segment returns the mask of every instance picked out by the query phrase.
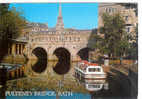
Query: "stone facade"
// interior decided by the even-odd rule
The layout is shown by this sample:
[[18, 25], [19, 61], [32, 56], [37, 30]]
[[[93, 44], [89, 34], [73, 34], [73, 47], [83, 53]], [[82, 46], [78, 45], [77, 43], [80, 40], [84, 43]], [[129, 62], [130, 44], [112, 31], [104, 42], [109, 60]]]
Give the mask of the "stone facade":
[[124, 18], [126, 26], [126, 32], [130, 33], [132, 36], [136, 36], [135, 32], [134, 34], [135, 29], [138, 24], [138, 17], [136, 12], [136, 8], [132, 7], [128, 7], [123, 4], [115, 3], [100, 3], [99, 6], [98, 11], [99, 11], [98, 15], [99, 13], [98, 17], [99, 15], [98, 20], [98, 27], [99, 27], [103, 26], [103, 22], [102, 17], [103, 13], [108, 13], [112, 15], [117, 13], [121, 13], [119, 14]]

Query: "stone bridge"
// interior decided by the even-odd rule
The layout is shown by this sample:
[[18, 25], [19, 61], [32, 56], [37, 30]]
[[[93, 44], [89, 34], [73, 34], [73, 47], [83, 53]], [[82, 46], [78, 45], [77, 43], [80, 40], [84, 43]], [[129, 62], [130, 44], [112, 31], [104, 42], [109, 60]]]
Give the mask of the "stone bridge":
[[[53, 55], [56, 50], [61, 52], [65, 52], [62, 49], [66, 50], [70, 55], [72, 61], [76, 61], [80, 59], [79, 54], [83, 55], [86, 52], [87, 55], [89, 48], [87, 47], [88, 41], [88, 39], [90, 35], [91, 31], [80, 31], [72, 32], [68, 34], [68, 31], [65, 32], [63, 31], [66, 34], [59, 34], [59, 32], [54, 32], [54, 34], [46, 34], [42, 33], [36, 34], [30, 34], [29, 39], [29, 43], [27, 45], [27, 51], [25, 52], [28, 52], [28, 57], [30, 58], [34, 58], [34, 56], [32, 52], [34, 49], [38, 48], [42, 48], [46, 51], [48, 58], [48, 60], [56, 60], [56, 57]], [[85, 54], [84, 58], [86, 56]]]

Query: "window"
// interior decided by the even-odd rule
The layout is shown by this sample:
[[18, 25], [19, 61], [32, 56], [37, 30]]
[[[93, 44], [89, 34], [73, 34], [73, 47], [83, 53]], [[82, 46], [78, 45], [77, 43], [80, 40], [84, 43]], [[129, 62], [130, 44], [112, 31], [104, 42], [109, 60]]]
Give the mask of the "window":
[[106, 8], [106, 12], [108, 12], [108, 8]]
[[74, 41], [76, 41], [76, 37], [74, 37]]
[[80, 37], [78, 37], [78, 41], [80, 41]]
[[100, 72], [100, 68], [96, 68], [96, 71], [99, 72]]
[[126, 32], [130, 32], [130, 27], [127, 27], [126, 30]]
[[116, 9], [117, 8], [108, 7], [110, 8], [106, 8], [106, 12], [109, 13], [114, 13]]
[[70, 42], [72, 40], [71, 36], [70, 38]]
[[128, 16], [125, 16], [125, 21], [128, 21]]
[[100, 72], [100, 68], [89, 68], [89, 72]]
[[93, 84], [95, 85], [91, 84], [87, 86], [89, 87], [87, 88], [100, 88], [100, 85], [98, 84]]
[[131, 24], [126, 24], [126, 26], [130, 26], [129, 27], [133, 25]]
[[112, 8], [109, 8], [108, 12], [110, 13], [112, 10]]

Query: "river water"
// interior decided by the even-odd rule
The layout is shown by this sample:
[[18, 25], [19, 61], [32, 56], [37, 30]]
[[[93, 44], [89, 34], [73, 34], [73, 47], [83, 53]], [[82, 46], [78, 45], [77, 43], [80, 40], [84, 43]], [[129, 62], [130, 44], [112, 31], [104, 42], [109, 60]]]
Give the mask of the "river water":
[[[36, 96], [36, 99], [137, 99], [135, 98], [130, 98], [132, 94], [132, 90], [133, 90], [129, 80], [127, 77], [120, 73], [117, 73], [117, 75], [114, 75], [110, 73], [108, 73], [107, 79], [104, 81], [103, 81], [98, 82], [97, 80], [95, 84], [83, 83], [79, 81], [73, 76], [74, 74], [74, 66], [78, 63], [74, 62], [71, 62], [70, 67], [67, 73], [63, 74], [59, 74], [53, 69], [57, 66], [54, 65], [58, 63], [56, 61], [52, 62], [54, 61], [47, 62], [47, 65], [42, 72], [43, 73], [40, 73], [33, 71], [32, 67], [36, 66], [36, 61], [32, 60], [33, 61], [30, 61], [25, 65], [27, 69], [29, 70], [25, 73], [29, 76], [21, 78], [15, 80], [11, 80], [7, 82], [7, 91], [5, 92], [14, 92], [12, 91], [18, 92], [16, 91], [24, 92], [28, 91], [32, 93], [32, 95], [26, 96], [15, 96], [16, 94], [7, 93], [6, 95], [6, 99], [35, 99]], [[44, 95], [43, 93], [39, 93], [35, 95], [36, 92], [44, 92]], [[94, 89], [90, 91], [89, 87], [90, 88], [91, 88], [94, 87]], [[43, 64], [39, 66], [39, 67], [43, 65]], [[61, 71], [63, 70], [61, 69], [60, 69]]]
[[[45, 64], [40, 64], [35, 61], [36, 60], [31, 60], [25, 65], [28, 70], [26, 73], [27, 77], [21, 78], [14, 80], [8, 81], [7, 85], [8, 87], [7, 89], [7, 95], [11, 95], [11, 93], [8, 93], [9, 92], [14, 91], [18, 92], [17, 91], [23, 92], [28, 91], [32, 92], [32, 96], [30, 96], [27, 98], [27, 96], [22, 96], [20, 99], [30, 99], [34, 99], [35, 95], [34, 93], [37, 91], [46, 91], [46, 94], [42, 95], [44, 96], [39, 96], [43, 94], [39, 93], [38, 95], [40, 95], [35, 97], [41, 99], [41, 97], [44, 99], [44, 98], [49, 99], [67, 99], [65, 98], [72, 99], [90, 99], [93, 92], [98, 91], [104, 89], [104, 88], [108, 90], [108, 82], [106, 87], [105, 85], [104, 87], [104, 81], [102, 82], [98, 82], [98, 80], [95, 84], [87, 85], [90, 83], [84, 83], [77, 80], [74, 76], [74, 68], [77, 64], [77, 62], [71, 62], [69, 68], [69, 70], [63, 74], [61, 74], [57, 72], [58, 71], [64, 71], [64, 69], [62, 69], [67, 67], [65, 66], [66, 67], [59, 68], [59, 66], [57, 71], [56, 70], [55, 72], [55, 68], [57, 68], [56, 64], [58, 64], [58, 62], [56, 61], [48, 61], [47, 65], [45, 66], [43, 71], [39, 73], [38, 71], [38, 67], [40, 69]], [[92, 91], [90, 91], [86, 86], [93, 87], [97, 88]], [[20, 98], [18, 97], [16, 97], [8, 96], [7, 99], [18, 99]], [[51, 91], [56, 94], [49, 95], [50, 91]], [[14, 96], [16, 93], [13, 95]]]

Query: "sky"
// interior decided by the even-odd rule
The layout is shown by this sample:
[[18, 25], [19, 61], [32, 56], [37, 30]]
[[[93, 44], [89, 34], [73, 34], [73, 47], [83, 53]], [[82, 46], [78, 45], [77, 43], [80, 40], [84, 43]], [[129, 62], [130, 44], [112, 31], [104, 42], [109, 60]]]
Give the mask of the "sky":
[[[61, 4], [62, 8], [62, 13], [64, 25], [65, 28], [85, 29], [90, 29], [97, 28], [98, 24], [98, 4], [96, 3], [63, 3]], [[15, 6], [18, 11], [22, 11], [23, 12], [23, 16], [30, 22], [35, 22], [48, 24], [48, 28], [49, 27], [51, 28], [56, 26], [57, 19], [59, 10], [59, 3], [13, 3], [10, 6], [10, 7]]]

